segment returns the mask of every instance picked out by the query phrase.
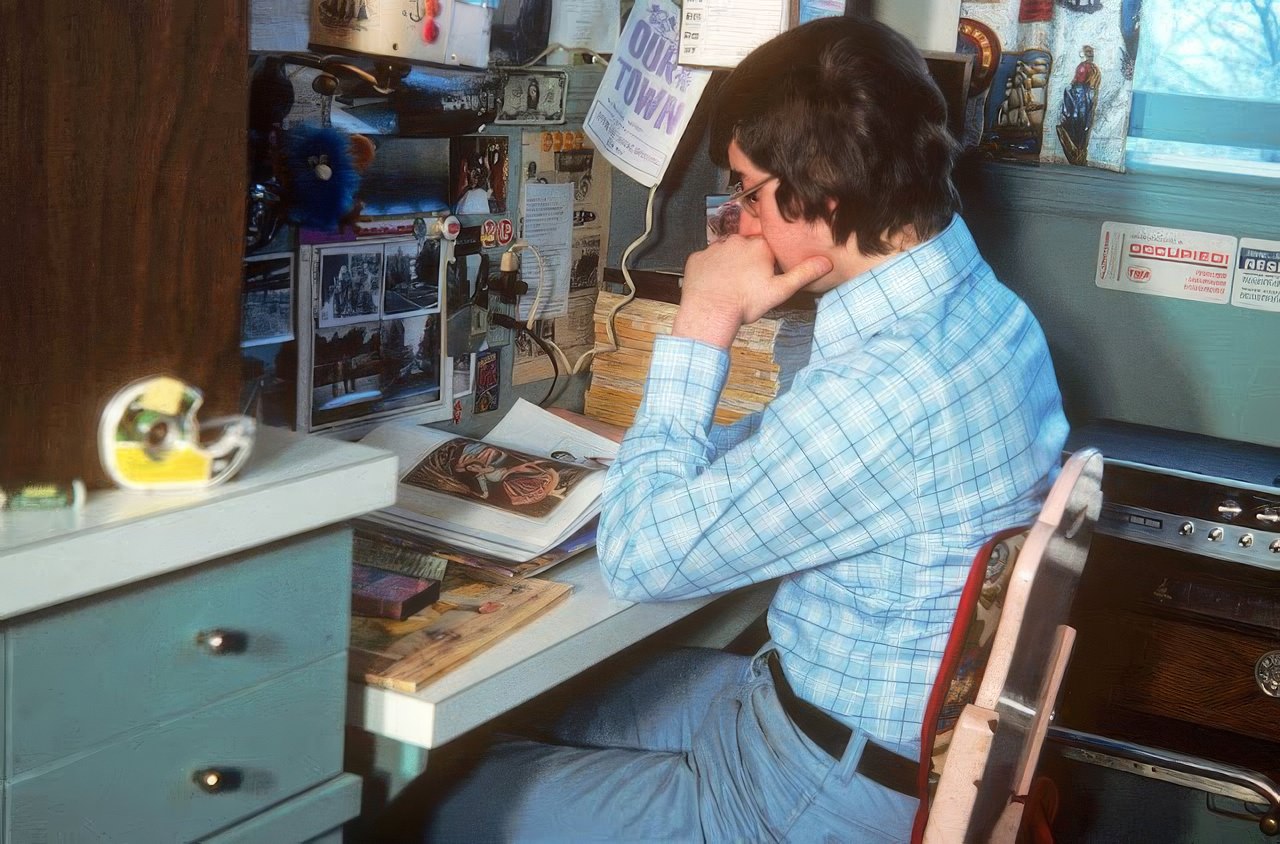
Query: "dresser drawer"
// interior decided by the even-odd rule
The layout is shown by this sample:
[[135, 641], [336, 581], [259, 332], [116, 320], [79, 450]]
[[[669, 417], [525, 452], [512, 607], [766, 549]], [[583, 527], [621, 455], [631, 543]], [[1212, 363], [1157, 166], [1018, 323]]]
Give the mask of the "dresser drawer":
[[1109, 702], [1127, 709], [1212, 727], [1267, 741], [1280, 741], [1280, 699], [1265, 694], [1255, 681], [1255, 667], [1262, 656], [1280, 648], [1280, 636], [1252, 635], [1233, 630], [1166, 619], [1147, 619], [1144, 627], [1133, 626], [1137, 659], [1124, 683], [1118, 684]]
[[360, 813], [361, 781], [355, 774], [342, 774], [333, 779], [209, 838], [201, 840], [201, 844], [285, 844], [289, 842], [305, 842], [315, 844], [328, 840], [338, 844], [342, 843], [342, 826]]
[[[348, 639], [351, 539], [347, 529], [329, 529], [264, 547], [59, 608], [13, 623], [7, 630], [9, 724], [19, 725], [9, 734], [10, 777], [56, 761], [73, 752], [90, 749], [112, 737], [194, 709], [345, 648]], [[215, 630], [229, 631], [228, 643], [243, 636], [243, 650], [218, 654], [197, 642], [201, 633]]]
[[[246, 690], [185, 716], [122, 737], [89, 753], [9, 783], [7, 827], [11, 840], [31, 844], [91, 842], [169, 843], [194, 840], [230, 826], [341, 774], [345, 691], [346, 651]], [[195, 773], [216, 767], [240, 777], [239, 786], [208, 794], [195, 782]]]

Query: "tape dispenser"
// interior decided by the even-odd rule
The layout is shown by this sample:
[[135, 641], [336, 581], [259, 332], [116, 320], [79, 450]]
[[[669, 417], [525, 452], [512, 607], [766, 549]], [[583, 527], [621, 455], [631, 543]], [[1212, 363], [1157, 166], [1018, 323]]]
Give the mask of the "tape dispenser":
[[211, 421], [220, 428], [214, 441], [202, 441], [200, 427], [195, 415], [204, 401], [200, 390], [170, 376], [154, 376], [134, 382], [117, 392], [104, 410], [99, 427], [99, 447], [103, 468], [116, 484], [124, 488], [142, 490], [182, 490], [208, 487], [229, 479], [240, 469], [251, 453], [256, 429], [255, 420], [244, 415]]

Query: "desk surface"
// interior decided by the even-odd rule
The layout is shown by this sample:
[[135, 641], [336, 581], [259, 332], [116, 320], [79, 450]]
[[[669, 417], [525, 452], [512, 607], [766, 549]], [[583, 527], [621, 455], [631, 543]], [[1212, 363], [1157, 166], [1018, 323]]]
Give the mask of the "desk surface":
[[613, 598], [606, 589], [594, 553], [586, 553], [553, 568], [541, 576], [574, 585], [574, 593], [544, 614], [415, 693], [402, 693], [353, 682], [349, 684], [348, 723], [376, 735], [428, 749], [438, 747], [568, 679], [634, 643], [716, 602], [723, 640], [710, 644], [724, 644], [764, 610], [773, 591], [768, 586], [740, 591], [727, 596], [658, 603], [637, 604]]
[[362, 445], [297, 434], [274, 428], [260, 428], [252, 456], [237, 477], [209, 489], [179, 492], [93, 491], [81, 509], [0, 512], [0, 620], [141, 580], [348, 519], [394, 503], [397, 463], [394, 455]]

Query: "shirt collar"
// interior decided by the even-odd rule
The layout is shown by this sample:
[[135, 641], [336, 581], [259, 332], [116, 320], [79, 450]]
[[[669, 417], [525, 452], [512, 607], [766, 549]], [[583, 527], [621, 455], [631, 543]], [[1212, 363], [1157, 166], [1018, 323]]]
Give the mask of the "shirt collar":
[[980, 258], [977, 248], [964, 222], [957, 214], [940, 234], [833, 288], [820, 298], [815, 319], [813, 354], [818, 358], [847, 349], [850, 343], [858, 345], [909, 313], [924, 309], [930, 303], [958, 285]]

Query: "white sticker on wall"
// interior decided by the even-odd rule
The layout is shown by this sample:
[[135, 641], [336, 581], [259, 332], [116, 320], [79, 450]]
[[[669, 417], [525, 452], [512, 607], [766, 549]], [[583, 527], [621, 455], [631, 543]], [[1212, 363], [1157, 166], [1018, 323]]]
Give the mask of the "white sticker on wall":
[[1242, 238], [1235, 265], [1232, 304], [1241, 307], [1280, 312], [1280, 241]]
[[1112, 222], [1102, 224], [1095, 281], [1098, 287], [1108, 289], [1185, 299], [1208, 303], [1225, 304], [1229, 301], [1237, 240], [1232, 236], [1194, 231]]

